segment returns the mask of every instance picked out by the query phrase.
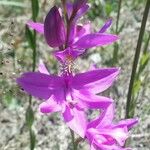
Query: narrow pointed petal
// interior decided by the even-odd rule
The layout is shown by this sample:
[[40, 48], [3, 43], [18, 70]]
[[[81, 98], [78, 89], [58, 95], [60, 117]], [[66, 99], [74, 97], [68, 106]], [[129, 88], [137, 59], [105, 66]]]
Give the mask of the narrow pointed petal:
[[95, 94], [103, 91], [110, 87], [115, 80], [117, 76], [119, 73], [119, 69], [117, 68], [109, 68], [105, 69], [98, 69], [90, 71], [85, 73], [81, 73], [74, 76], [72, 83], [73, 88], [79, 90], [88, 90], [93, 93], [95, 93]]
[[71, 128], [72, 130], [83, 138], [84, 138], [87, 124], [86, 116], [84, 112], [79, 110], [75, 107], [74, 108], [70, 108], [67, 106], [66, 110], [63, 114], [64, 120], [66, 122], [67, 126]]
[[74, 4], [73, 5], [73, 10], [76, 12], [80, 9], [84, 7], [86, 5], [87, 1], [88, 0], [75, 0]]
[[74, 19], [75, 22], [86, 13], [89, 9], [89, 5], [87, 4], [85, 5], [81, 8], [79, 9]]
[[29, 27], [33, 29], [42, 34], [44, 34], [44, 24], [40, 23], [37, 23], [32, 21], [28, 21], [27, 24]]
[[109, 105], [106, 110], [103, 111], [98, 120], [99, 120], [99, 125], [98, 123], [97, 128], [100, 128], [105, 127], [111, 124], [112, 124], [112, 122], [114, 118], [115, 113], [114, 110], [115, 112], [115, 107], [113, 103]]
[[108, 45], [118, 40], [118, 36], [111, 34], [95, 33], [91, 34], [89, 34], [84, 36], [77, 41], [74, 45], [75, 48], [83, 49], [82, 48], [86, 49], [94, 47]]
[[49, 12], [45, 19], [44, 26], [44, 32], [45, 38], [49, 46], [54, 47], [58, 47], [62, 45], [63, 43], [64, 45], [65, 39], [65, 28], [63, 20], [59, 12], [59, 11], [55, 5]]
[[114, 101], [111, 99], [106, 97], [100, 96], [95, 95], [90, 93], [86, 91], [82, 91], [82, 93], [74, 90], [73, 93], [74, 93], [73, 96], [77, 99], [79, 99], [78, 105], [79, 104], [81, 108], [96, 109], [105, 109]]
[[56, 112], [61, 111], [61, 109], [60, 105], [59, 105], [52, 99], [50, 99], [40, 104], [39, 108], [40, 112], [45, 113], [52, 113]]
[[91, 145], [90, 148], [90, 150], [98, 150], [93, 146], [95, 145]]
[[39, 72], [45, 74], [49, 75], [49, 73], [45, 65], [41, 59], [38, 67]]
[[93, 128], [91, 127], [95, 128], [99, 128], [100, 129], [106, 126], [108, 126], [112, 123], [114, 116], [114, 106], [115, 105], [111, 104], [107, 107], [107, 109], [103, 111], [97, 119], [93, 120], [90, 122], [89, 121], [88, 128]]
[[118, 122], [116, 126], [118, 127], [121, 126], [127, 126], [128, 129], [130, 129], [135, 125], [138, 123], [138, 119], [136, 118], [132, 118], [134, 119], [129, 119], [121, 120], [119, 123]]
[[98, 146], [97, 144], [97, 149], [96, 150], [98, 149], [103, 150], [128, 150], [128, 149], [120, 147], [119, 145], [114, 145], [116, 144], [111, 145], [107, 144], [109, 145], [103, 144], [99, 144]]
[[48, 75], [37, 72], [27, 72], [29, 73], [24, 73], [21, 77], [17, 79], [17, 82], [25, 91], [33, 96], [43, 99], [47, 99], [46, 100], [53, 94], [53, 92], [58, 90], [58, 93], [61, 89], [62, 90], [63, 85], [63, 81], [61, 77], [56, 76], [52, 75]]
[[107, 20], [106, 22], [102, 27], [99, 32], [99, 33], [103, 33], [107, 31], [107, 29], [111, 26], [112, 22], [112, 19]]
[[[127, 127], [117, 128], [107, 128], [107, 127], [103, 129], [100, 129], [99, 133], [100, 135], [104, 135], [104, 137], [108, 138], [108, 143], [110, 142], [111, 143], [115, 143], [113, 144], [117, 143], [114, 141], [118, 141], [116, 142], [121, 146], [123, 146], [125, 143], [125, 141], [128, 137], [128, 132]], [[110, 138], [112, 140], [109, 141]]]
[[76, 27], [76, 31], [75, 40], [76, 41], [85, 35], [90, 34], [91, 30], [90, 32], [91, 25], [90, 27], [90, 23], [83, 25], [79, 25]]
[[66, 3], [66, 6], [68, 18], [70, 18], [72, 14], [73, 10], [73, 4], [71, 3]]

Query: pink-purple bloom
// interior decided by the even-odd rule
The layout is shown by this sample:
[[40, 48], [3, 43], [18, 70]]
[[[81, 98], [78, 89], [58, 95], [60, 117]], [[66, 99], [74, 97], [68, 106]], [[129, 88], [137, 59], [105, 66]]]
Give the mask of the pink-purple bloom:
[[[115, 68], [99, 69], [94, 70], [83, 73], [76, 74], [74, 75], [70, 73], [65, 73], [60, 76], [48, 74], [48, 72], [44, 64], [40, 64], [39, 71], [41, 72], [30, 72], [24, 73], [21, 77], [17, 79], [17, 83], [27, 92], [33, 96], [37, 97], [46, 101], [40, 105], [40, 111], [44, 113], [50, 113], [60, 111], [62, 112], [64, 119], [70, 128], [83, 137], [85, 133], [86, 127], [86, 119], [85, 115], [84, 110], [89, 109], [104, 109], [108, 107], [112, 102], [110, 98], [94, 95], [101, 92], [102, 92], [111, 86], [119, 72], [119, 69]], [[75, 127], [74, 125], [75, 121], [77, 123]]]
[[[40, 112], [45, 114], [48, 113], [60, 112], [62, 115], [66, 124], [76, 133], [87, 140], [90, 144], [91, 150], [128, 150], [123, 147], [128, 136], [128, 130], [137, 123], [137, 119], [133, 119], [123, 120], [117, 123], [113, 123], [114, 115], [114, 101], [110, 98], [98, 95], [100, 93], [108, 89], [112, 85], [119, 73], [120, 69], [118, 68], [100, 68], [94, 67], [94, 69], [83, 73], [74, 73], [72, 66], [75, 59], [82, 54], [89, 48], [111, 44], [117, 40], [118, 36], [106, 33], [106, 32], [112, 23], [111, 19], [107, 20], [98, 32], [95, 33], [91, 32], [91, 25], [88, 23], [83, 25], [78, 23], [79, 18], [89, 9], [89, 5], [87, 4], [87, 0], [75, 0], [74, 3], [68, 2], [65, 5], [67, 15], [66, 24], [65, 23], [60, 9], [55, 6], [51, 8], [46, 17], [43, 24], [30, 21], [26, 24], [31, 28], [44, 35], [46, 41], [49, 46], [55, 49], [53, 52], [53, 56], [61, 63], [62, 67], [61, 74], [59, 75], [50, 74], [42, 61], [41, 60], [37, 72], [28, 72], [23, 74], [17, 79], [17, 83], [29, 94], [43, 101], [42, 102], [39, 107]], [[99, 117], [91, 121], [88, 121], [86, 113], [88, 109], [97, 109], [101, 112]]]
[[123, 147], [125, 144], [126, 139], [128, 138], [129, 134], [128, 130], [132, 128], [134, 125], [138, 123], [138, 119], [128, 119], [117, 122], [119, 123], [115, 123], [113, 122], [114, 116], [114, 106], [115, 105], [111, 104], [104, 110], [98, 118], [88, 123], [87, 128], [86, 134], [86, 138], [90, 144], [91, 150], [129, 150], [129, 148], [123, 148]]
[[[51, 8], [45, 19], [44, 23], [45, 24], [37, 23], [30, 21], [27, 24], [28, 26], [41, 33], [44, 34], [47, 43], [50, 47], [57, 48], [54, 52], [54, 54], [57, 58], [60, 57], [59, 61], [63, 55], [64, 59], [60, 61], [66, 61], [67, 57], [72, 57], [72, 59], [74, 59], [78, 56], [84, 53], [86, 49], [98, 46], [102, 46], [110, 44], [118, 40], [118, 36], [116, 35], [105, 33], [110, 26], [112, 22], [112, 20], [111, 19], [107, 21], [99, 31], [95, 33], [91, 33], [90, 28], [90, 24], [80, 25], [76, 25], [77, 21], [72, 20], [72, 22], [70, 22], [69, 32], [67, 35], [67, 30], [65, 27], [64, 22], [60, 13], [57, 7], [55, 6]], [[82, 14], [83, 13], [79, 13], [81, 9], [82, 11], [80, 12], [84, 12], [88, 10], [86, 9], [84, 10], [83, 8], [87, 8], [86, 2], [78, 4], [80, 3], [78, 3], [73, 5], [68, 5], [69, 12], [68, 14], [71, 18], [71, 14], [74, 14], [74, 20], [77, 16], [78, 19]], [[62, 50], [63, 45], [68, 46], [63, 49]], [[84, 7], [80, 7], [83, 6], [85, 6]], [[59, 55], [63, 54], [62, 55], [62, 56]]]

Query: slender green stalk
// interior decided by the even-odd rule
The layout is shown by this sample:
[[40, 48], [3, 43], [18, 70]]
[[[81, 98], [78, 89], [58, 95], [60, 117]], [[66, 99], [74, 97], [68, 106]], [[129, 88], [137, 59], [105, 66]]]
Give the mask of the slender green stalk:
[[[116, 24], [116, 28], [115, 33], [118, 34], [119, 30], [119, 26], [120, 14], [122, 1], [123, 0], [119, 0], [118, 5], [117, 19]], [[118, 43], [115, 43], [114, 46], [113, 59], [113, 64], [116, 64], [118, 60], [118, 53], [119, 47]]]
[[148, 49], [148, 47], [150, 40], [150, 32], [149, 35], [144, 47], [144, 53], [145, 55]]
[[[32, 127], [34, 120], [34, 113], [32, 107], [32, 96], [29, 96], [29, 105], [26, 112], [26, 119], [27, 125], [29, 129], [30, 143], [30, 150], [34, 150], [35, 146], [36, 139], [35, 136], [33, 129], [32, 131]], [[36, 65], [37, 54], [36, 45], [36, 31], [32, 32], [26, 25], [26, 36], [28, 40], [29, 46], [31, 47], [32, 51], [32, 61], [33, 59], [32, 67], [32, 71], [35, 71]], [[31, 0], [32, 12], [32, 19], [35, 23], [37, 18], [39, 10], [39, 5], [38, 0]]]
[[126, 109], [126, 116], [124, 117], [128, 118], [133, 117], [134, 113], [130, 113], [134, 111], [131, 110], [135, 108], [132, 108], [132, 107], [134, 103], [135, 105], [136, 101], [132, 101], [132, 96], [134, 83], [136, 75], [137, 66], [139, 61], [139, 58], [141, 50], [142, 43], [143, 37], [145, 30], [145, 28], [148, 16], [150, 5], [150, 0], [147, 0], [144, 12], [142, 21], [141, 26], [141, 27], [138, 40], [136, 49], [135, 53], [134, 60], [132, 68], [132, 72], [129, 86], [127, 98]]
[[116, 34], [118, 34], [119, 22], [120, 18], [120, 14], [121, 8], [122, 0], [119, 0], [118, 7], [117, 17], [116, 26]]
[[77, 150], [78, 144], [75, 139], [75, 137], [74, 132], [70, 129], [72, 141], [73, 146], [73, 150]]

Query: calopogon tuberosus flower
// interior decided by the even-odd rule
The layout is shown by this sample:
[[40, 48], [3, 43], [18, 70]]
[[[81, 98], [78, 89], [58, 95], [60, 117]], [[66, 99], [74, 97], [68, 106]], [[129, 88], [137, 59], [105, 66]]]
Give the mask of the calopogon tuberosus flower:
[[63, 63], [69, 57], [73, 59], [73, 60], [77, 58], [77, 57], [85, 52], [85, 50], [93, 47], [100, 46], [108, 45], [118, 40], [118, 36], [116, 35], [105, 33], [110, 26], [112, 22], [112, 20], [111, 19], [107, 21], [104, 25], [98, 32], [94, 33], [93, 34], [90, 30], [90, 23], [84, 24], [86, 25], [81, 25], [77, 24], [77, 19], [78, 19], [88, 10], [88, 6], [86, 3], [86, 1], [82, 2], [81, 3], [76, 1], [76, 3], [68, 5], [67, 6], [67, 12], [69, 20], [68, 19], [68, 24], [66, 27], [64, 21], [60, 12], [58, 8], [55, 6], [51, 8], [47, 15], [45, 19], [44, 24], [40, 23], [36, 23], [32, 21], [28, 21], [27, 25], [38, 32], [43, 33], [47, 43], [50, 47], [56, 48], [55, 49], [54, 54], [56, 58], [59, 58]]
[[87, 121], [86, 116], [84, 111], [87, 109], [104, 109], [108, 107], [112, 103], [112, 99], [102, 96], [95, 95], [105, 90], [110, 87], [116, 78], [119, 72], [119, 68], [96, 69], [83, 73], [79, 73], [74, 75], [69, 69], [65, 70], [60, 76], [56, 75], [49, 74], [44, 64], [39, 64], [39, 72], [30, 72], [24, 73], [21, 77], [17, 79], [17, 83], [28, 93], [45, 101], [40, 105], [40, 112], [46, 113], [61, 112], [63, 116], [66, 123], [71, 129], [82, 137], [84, 138], [87, 125]]
[[113, 122], [114, 116], [114, 106], [115, 105], [111, 104], [104, 110], [98, 118], [88, 123], [87, 128], [86, 134], [86, 138], [90, 144], [91, 148], [91, 150], [128, 150], [131, 148], [124, 148], [124, 145], [126, 140], [129, 136], [129, 132], [128, 130], [132, 128], [134, 125], [138, 123], [138, 119], [130, 119], [122, 120], [117, 123], [115, 123]]

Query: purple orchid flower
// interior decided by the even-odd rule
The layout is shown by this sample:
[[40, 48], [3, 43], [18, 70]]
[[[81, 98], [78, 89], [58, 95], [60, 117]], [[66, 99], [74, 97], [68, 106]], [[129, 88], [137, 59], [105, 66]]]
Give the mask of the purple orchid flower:
[[17, 82], [25, 91], [33, 96], [46, 100], [40, 106], [40, 111], [44, 113], [51, 113], [61, 111], [65, 121], [68, 126], [74, 131], [82, 137], [84, 138], [87, 125], [86, 117], [84, 111], [89, 108], [90, 109], [104, 109], [108, 107], [112, 102], [110, 98], [94, 95], [101, 92], [102, 92], [111, 86], [119, 72], [119, 69], [115, 68], [103, 69], [98, 69], [86, 72], [87, 73], [81, 73], [74, 75], [69, 72], [65, 72], [60, 76], [53, 75], [49, 74], [46, 68], [42, 62], [39, 66], [39, 72], [30, 72], [24, 73], [21, 77], [17, 79]]
[[114, 117], [114, 105], [112, 104], [108, 106], [107, 109], [103, 111], [99, 118], [96, 119], [92, 121], [88, 124], [86, 133], [86, 137], [89, 142], [91, 146], [91, 150], [128, 150], [131, 148], [123, 148], [125, 142], [129, 135], [128, 130], [132, 128], [134, 125], [138, 123], [138, 120], [136, 119], [129, 119], [123, 120], [115, 124], [112, 122]]
[[[44, 34], [46, 41], [49, 46], [54, 48], [58, 48], [58, 51], [55, 51], [54, 54], [56, 58], [60, 57], [59, 61], [62, 57], [61, 54], [62, 54], [64, 58], [64, 59], [60, 61], [63, 62], [68, 58], [68, 55], [70, 59], [71, 57], [73, 61], [74, 59], [78, 58], [76, 57], [84, 53], [86, 49], [87, 49], [98, 46], [102, 46], [110, 44], [118, 40], [118, 36], [117, 35], [109, 34], [105, 33], [108, 28], [110, 27], [112, 20], [108, 20], [104, 25], [99, 31], [100, 32], [92, 33], [90, 32], [89, 27], [87, 24], [82, 26], [78, 25], [76, 25], [76, 17], [79, 18], [87, 9], [84, 9], [85, 5], [87, 8], [86, 1], [82, 2], [78, 1], [72, 5], [72, 8], [68, 8], [68, 16], [72, 17], [69, 14], [71, 14], [75, 11], [74, 17], [75, 21], [70, 22], [70, 27], [69, 31], [65, 27], [64, 22], [60, 13], [57, 7], [55, 6], [51, 8], [48, 14], [45, 19], [44, 24], [38, 23], [37, 23], [30, 21], [26, 24], [30, 27], [40, 33]], [[63, 47], [67, 47], [65, 49], [61, 48]], [[69, 34], [65, 33], [69, 32]], [[69, 36], [69, 40], [68, 38], [67, 36]]]

